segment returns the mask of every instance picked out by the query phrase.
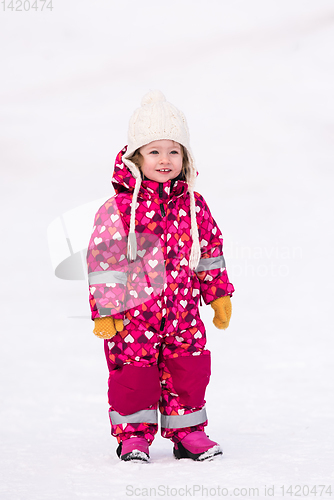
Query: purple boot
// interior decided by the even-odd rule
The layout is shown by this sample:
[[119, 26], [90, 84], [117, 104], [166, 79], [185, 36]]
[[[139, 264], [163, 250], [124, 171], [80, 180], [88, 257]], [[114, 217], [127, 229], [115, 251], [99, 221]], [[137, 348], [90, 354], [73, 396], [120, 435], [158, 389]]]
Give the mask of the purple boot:
[[197, 461], [202, 461], [207, 459], [211, 459], [215, 456], [224, 454], [223, 453], [219, 445], [215, 442], [210, 440], [206, 434], [202, 431], [195, 431], [190, 433], [178, 443], [174, 445], [173, 451], [174, 455], [177, 459], [186, 458], [190, 458]]
[[126, 461], [140, 461], [149, 462], [149, 446], [148, 442], [145, 438], [141, 437], [132, 437], [132, 438], [122, 441], [119, 445], [116, 451], [117, 454], [120, 459]]

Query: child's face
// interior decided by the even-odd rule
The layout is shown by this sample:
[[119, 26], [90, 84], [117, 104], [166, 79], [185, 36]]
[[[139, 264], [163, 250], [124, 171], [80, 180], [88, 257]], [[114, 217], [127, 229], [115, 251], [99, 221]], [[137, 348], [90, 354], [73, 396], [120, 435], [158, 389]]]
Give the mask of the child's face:
[[143, 173], [148, 179], [159, 182], [165, 182], [178, 176], [182, 169], [183, 158], [182, 151], [180, 144], [171, 140], [156, 140], [140, 148], [140, 152], [143, 158], [141, 169]]

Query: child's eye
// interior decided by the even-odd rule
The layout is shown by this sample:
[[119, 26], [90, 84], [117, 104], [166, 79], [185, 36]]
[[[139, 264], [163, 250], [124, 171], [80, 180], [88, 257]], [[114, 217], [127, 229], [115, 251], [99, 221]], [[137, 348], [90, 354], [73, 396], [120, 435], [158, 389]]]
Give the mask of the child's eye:
[[154, 150], [149, 153], [151, 154], [158, 154], [158, 151]]
[[171, 154], [178, 154], [180, 153], [176, 150], [172, 151], [171, 150]]

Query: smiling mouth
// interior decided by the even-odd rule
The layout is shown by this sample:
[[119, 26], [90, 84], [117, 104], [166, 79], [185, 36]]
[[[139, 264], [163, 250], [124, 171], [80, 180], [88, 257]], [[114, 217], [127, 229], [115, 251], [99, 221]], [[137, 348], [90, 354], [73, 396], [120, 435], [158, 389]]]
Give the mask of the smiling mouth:
[[171, 169], [160, 169], [157, 171], [162, 172], [171, 172]]

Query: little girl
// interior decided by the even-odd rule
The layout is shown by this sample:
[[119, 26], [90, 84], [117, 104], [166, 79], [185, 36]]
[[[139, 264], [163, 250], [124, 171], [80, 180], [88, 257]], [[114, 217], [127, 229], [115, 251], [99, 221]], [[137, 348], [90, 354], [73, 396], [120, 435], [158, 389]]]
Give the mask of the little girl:
[[161, 91], [153, 91], [144, 96], [141, 107], [131, 117], [128, 135], [128, 145], [117, 155], [112, 181], [116, 194], [101, 207], [96, 215], [87, 255], [91, 310], [95, 335], [105, 340], [105, 352], [109, 370], [109, 396], [111, 432], [118, 440], [117, 456], [122, 460], [149, 460], [149, 448], [158, 429], [158, 408], [161, 415], [161, 434], [174, 443], [174, 457], [201, 461], [222, 454], [220, 446], [208, 438], [204, 431], [207, 421], [204, 394], [210, 377], [210, 352], [206, 348], [205, 328], [198, 311], [200, 297], [215, 310], [213, 324], [220, 329], [227, 328], [231, 314], [231, 297], [235, 287], [228, 280], [222, 248], [223, 242], [221, 233], [203, 197], [193, 190], [197, 174], [189, 143], [189, 133], [184, 115], [165, 99]]

